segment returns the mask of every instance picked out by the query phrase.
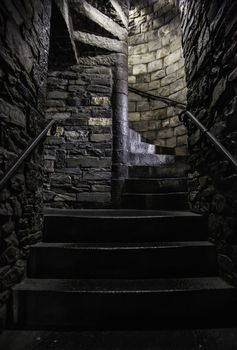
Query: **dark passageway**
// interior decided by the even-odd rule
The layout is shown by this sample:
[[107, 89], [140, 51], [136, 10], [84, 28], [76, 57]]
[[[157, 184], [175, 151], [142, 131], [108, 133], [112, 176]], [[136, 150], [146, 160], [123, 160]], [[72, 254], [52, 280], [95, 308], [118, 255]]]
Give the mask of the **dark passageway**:
[[0, 5], [0, 284], [0, 347], [6, 350], [91, 349], [230, 350], [237, 347], [236, 302], [237, 188], [236, 184], [237, 156], [236, 92], [237, 4], [231, 1], [137, 0], [3, 0]]

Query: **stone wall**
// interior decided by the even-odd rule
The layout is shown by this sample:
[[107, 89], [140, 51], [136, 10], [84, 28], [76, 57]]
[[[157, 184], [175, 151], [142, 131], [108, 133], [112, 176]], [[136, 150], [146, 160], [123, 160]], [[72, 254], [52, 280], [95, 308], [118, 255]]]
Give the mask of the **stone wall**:
[[[0, 177], [6, 172], [11, 164], [27, 146], [32, 138], [36, 136], [45, 124], [44, 112], [49, 38], [50, 16], [51, 9], [50, 2], [46, 0], [21, 0], [17, 1], [3, 0], [0, 4], [0, 135]], [[0, 196], [0, 321], [2, 326], [6, 315], [6, 304], [9, 294], [9, 288], [21, 278], [24, 272], [23, 259], [27, 256], [29, 245], [37, 241], [41, 237], [42, 214], [42, 172], [41, 147], [39, 147], [25, 164], [1, 191]]]
[[[145, 3], [142, 1], [132, 8], [130, 12], [129, 55], [129, 85], [136, 88], [150, 93], [172, 98], [181, 102], [186, 102], [186, 87], [183, 54], [182, 52], [180, 19], [179, 12], [173, 1], [169, 0], [161, 0], [157, 1], [149, 1]], [[149, 101], [133, 93], [129, 93], [129, 123], [131, 128], [141, 133], [143, 138], [153, 142], [161, 146], [176, 148], [177, 154], [186, 154], [186, 147], [187, 143], [186, 128], [179, 122], [177, 114], [173, 107], [169, 107], [157, 101]]]
[[128, 103], [127, 94], [128, 75], [127, 60], [128, 15], [129, 1], [108, 1], [102, 2], [95, 0], [70, 1], [70, 25], [72, 36], [74, 40], [79, 64], [62, 67], [66, 63], [54, 58], [57, 54], [50, 55], [53, 58], [48, 79], [48, 104], [47, 117], [57, 119], [56, 136], [49, 135], [46, 143], [45, 154], [46, 177], [45, 186], [45, 203], [46, 207], [71, 208], [106, 208], [120, 201], [120, 194], [127, 171], [127, 144], [128, 124], [127, 107]]
[[[237, 82], [236, 59], [237, 45], [237, 19], [235, 15], [237, 8], [237, 3], [232, 1], [206, 1], [198, 2], [194, 0], [187, 1], [181, 0], [180, 5], [181, 10], [184, 54], [186, 65], [186, 71], [188, 90], [188, 107], [196, 116], [223, 144], [237, 158], [237, 99], [236, 94]], [[222, 157], [193, 124], [189, 122], [189, 144], [191, 172], [190, 177], [190, 192], [189, 197], [192, 209], [197, 212], [206, 214], [209, 219], [209, 225], [211, 238], [216, 241], [221, 252], [220, 261], [222, 268], [226, 273], [231, 274], [237, 267], [236, 250], [234, 246], [237, 242], [237, 182], [236, 170]]]
[[55, 135], [48, 135], [45, 146], [45, 168], [46, 176], [44, 206], [57, 208], [106, 207], [111, 206], [111, 176], [112, 154], [112, 110], [111, 106], [112, 84], [112, 73], [110, 67], [100, 66], [91, 66], [75, 65], [66, 70], [49, 72], [48, 81], [47, 118], [57, 120]]

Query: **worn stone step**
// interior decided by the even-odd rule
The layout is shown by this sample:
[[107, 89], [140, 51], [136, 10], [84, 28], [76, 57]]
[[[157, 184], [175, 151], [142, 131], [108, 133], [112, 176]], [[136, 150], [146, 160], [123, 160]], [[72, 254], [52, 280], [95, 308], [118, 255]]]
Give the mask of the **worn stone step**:
[[158, 166], [132, 166], [128, 167], [129, 175], [130, 178], [170, 178], [174, 177], [175, 178], [186, 177], [188, 172], [188, 165], [185, 163], [177, 163], [179, 164], [171, 165], [173, 164], [168, 165]]
[[175, 157], [172, 155], [153, 154], [151, 153], [129, 153], [129, 164], [135, 166], [157, 166], [161, 165], [174, 164], [175, 162]]
[[199, 241], [207, 238], [207, 220], [202, 216], [190, 212], [176, 211], [139, 210], [61, 210], [49, 209], [45, 211], [44, 222], [44, 233], [43, 235], [44, 241], [51, 242], [141, 242], [178, 241]]
[[33, 278], [129, 278], [133, 279], [142, 278], [183, 277], [215, 276], [218, 272], [217, 267], [216, 250], [215, 246], [208, 242], [178, 242], [156, 243], [129, 243], [97, 244], [93, 243], [89, 244], [55, 243], [40, 243], [31, 247], [30, 252], [30, 258], [28, 266], [28, 277]]
[[104, 350], [196, 350], [235, 350], [237, 342], [237, 328], [217, 328], [215, 329], [200, 329], [178, 330], [141, 331], [111, 331], [71, 332], [73, 331], [61, 332], [57, 331], [21, 330], [16, 331], [12, 330], [6, 330], [0, 337], [0, 348], [6, 350], [50, 350], [54, 349], [61, 350], [93, 350], [97, 349]]
[[187, 192], [174, 192], [172, 193], [122, 193], [122, 205], [124, 208], [145, 209], [173, 210], [183, 210], [188, 209]]
[[131, 153], [135, 153], [152, 154], [156, 154], [156, 146], [152, 144], [144, 142], [139, 141], [135, 141], [129, 145], [129, 150]]
[[13, 296], [15, 304], [14, 323], [16, 327], [39, 329], [56, 329], [80, 330], [84, 329], [91, 330], [110, 330], [149, 329], [193, 327], [211, 327], [236, 325], [236, 317], [237, 293], [237, 289], [218, 277], [204, 277], [199, 278], [128, 280], [108, 280], [98, 279], [94, 280], [88, 279], [84, 280], [50, 279], [28, 279], [13, 288]]
[[151, 179], [147, 179], [131, 178], [133, 179], [128, 179], [125, 181], [124, 190], [125, 193], [157, 193], [178, 192], [187, 192], [187, 178], [171, 178]]

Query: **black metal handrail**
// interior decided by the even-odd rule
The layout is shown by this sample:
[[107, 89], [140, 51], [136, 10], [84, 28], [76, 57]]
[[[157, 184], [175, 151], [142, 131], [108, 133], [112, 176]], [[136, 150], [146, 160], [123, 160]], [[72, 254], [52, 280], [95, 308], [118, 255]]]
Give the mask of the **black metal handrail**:
[[166, 104], [182, 109], [181, 115], [180, 116], [180, 120], [185, 123], [184, 117], [191, 119], [200, 130], [201, 130], [202, 134], [206, 135], [207, 137], [221, 154], [233, 165], [236, 170], [237, 170], [237, 160], [220, 142], [191, 112], [186, 110], [187, 106], [183, 103], [174, 100], [166, 97], [163, 97], [159, 95], [154, 95], [150, 93], [145, 92], [132, 87], [128, 87], [129, 91], [149, 99], [150, 100], [155, 100], [163, 102]]
[[42, 139], [47, 133], [50, 128], [52, 127], [55, 122], [55, 120], [51, 120], [46, 126], [43, 130], [28, 146], [17, 159], [10, 167], [8, 171], [4, 174], [0, 181], [0, 191], [16, 172], [22, 164], [38, 145]]

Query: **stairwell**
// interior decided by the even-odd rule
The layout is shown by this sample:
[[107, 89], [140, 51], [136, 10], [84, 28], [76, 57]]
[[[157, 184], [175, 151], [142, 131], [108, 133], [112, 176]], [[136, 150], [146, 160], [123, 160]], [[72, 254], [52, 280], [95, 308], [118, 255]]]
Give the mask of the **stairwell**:
[[26, 333], [31, 346], [35, 349], [47, 349], [54, 345], [56, 349], [71, 349], [80, 345], [82, 349], [177, 349], [177, 340], [181, 349], [221, 349], [222, 339], [235, 339], [235, 332], [231, 327], [237, 326], [234, 319], [237, 294], [235, 287], [219, 277], [216, 248], [208, 239], [207, 219], [188, 210], [187, 195], [186, 165], [184, 158], [174, 157], [162, 165], [129, 165], [129, 178], [126, 180], [122, 197], [123, 209], [113, 210], [58, 210], [50, 209], [45, 212], [43, 242], [31, 247], [27, 273], [27, 278], [13, 289], [12, 330], [5, 333], [2, 344], [12, 344], [14, 350], [30, 348], [26, 345], [20, 348], [17, 343], [25, 344]]

